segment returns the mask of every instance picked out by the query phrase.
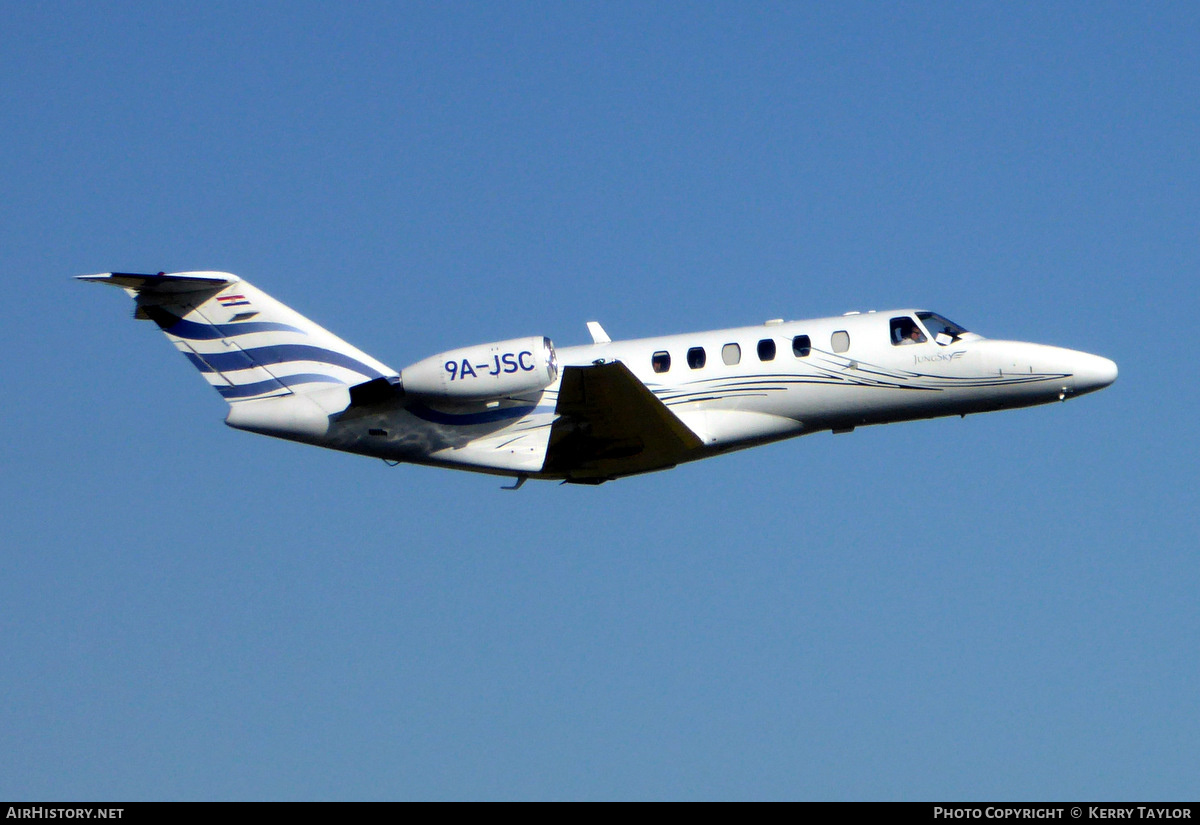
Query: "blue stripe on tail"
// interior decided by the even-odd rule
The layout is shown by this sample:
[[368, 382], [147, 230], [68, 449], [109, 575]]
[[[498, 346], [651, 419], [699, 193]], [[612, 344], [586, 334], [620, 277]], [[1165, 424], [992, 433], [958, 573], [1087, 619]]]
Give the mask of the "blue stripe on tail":
[[221, 325], [188, 321], [168, 311], [161, 306], [143, 305], [139, 303], [139, 310], [156, 323], [165, 333], [187, 340], [212, 340], [262, 332], [293, 332], [301, 334], [308, 334], [303, 330], [291, 325], [274, 322], [262, 322], [227, 324]]
[[342, 384], [343, 382], [331, 376], [320, 374], [298, 374], [237, 386], [216, 386], [215, 388], [222, 397], [231, 400], [241, 399], [263, 394], [286, 387], [312, 383], [329, 383]]
[[384, 377], [378, 371], [350, 356], [320, 347], [300, 344], [286, 344], [215, 353], [184, 353], [201, 372], [229, 372], [263, 366], [304, 361], [322, 363], [343, 367], [371, 378]]

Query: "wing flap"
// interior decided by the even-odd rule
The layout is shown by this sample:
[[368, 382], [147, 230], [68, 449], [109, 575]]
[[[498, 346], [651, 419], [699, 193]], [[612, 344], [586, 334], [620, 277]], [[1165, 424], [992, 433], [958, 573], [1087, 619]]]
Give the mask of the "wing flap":
[[573, 481], [596, 483], [616, 477], [672, 467], [702, 446], [701, 440], [652, 393], [624, 364], [613, 362], [589, 366], [569, 366], [564, 368], [556, 409], [558, 417], [552, 426], [543, 471]]

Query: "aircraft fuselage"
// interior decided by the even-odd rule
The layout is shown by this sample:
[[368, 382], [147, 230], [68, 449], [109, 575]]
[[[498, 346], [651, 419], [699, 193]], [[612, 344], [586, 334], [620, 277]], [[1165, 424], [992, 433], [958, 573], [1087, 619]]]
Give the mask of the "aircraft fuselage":
[[[680, 458], [686, 461], [823, 430], [844, 431], [860, 426], [981, 412], [1056, 402], [1105, 387], [1116, 379], [1117, 366], [1106, 358], [1047, 345], [987, 339], [969, 332], [941, 338], [917, 322], [916, 310], [869, 313], [561, 348], [556, 351], [562, 367], [620, 362], [699, 438], [702, 445]], [[406, 404], [330, 432], [344, 449], [388, 459], [540, 478], [572, 478], [569, 474], [542, 471], [547, 436], [554, 419], [560, 379], [536, 396], [460, 404], [437, 404], [409, 398]], [[899, 319], [909, 319], [922, 340], [894, 342]]]
[[230, 405], [226, 423], [238, 429], [386, 459], [510, 476], [593, 483], [661, 469], [732, 450], [823, 430], [846, 431], [859, 426], [989, 411], [1059, 401], [1105, 387], [1117, 378], [1117, 366], [1106, 358], [1057, 347], [983, 338], [930, 311], [896, 310], [614, 342], [596, 322], [589, 323], [593, 344], [556, 349], [548, 338], [536, 336], [465, 347], [429, 357], [397, 372], [233, 274], [205, 271], [166, 274], [104, 273], [80, 278], [123, 288], [136, 302], [135, 318], [151, 320]]

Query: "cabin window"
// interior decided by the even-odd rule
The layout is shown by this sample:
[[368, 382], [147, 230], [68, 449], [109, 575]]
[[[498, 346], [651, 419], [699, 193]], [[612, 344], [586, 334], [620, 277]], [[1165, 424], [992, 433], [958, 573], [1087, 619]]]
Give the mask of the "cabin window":
[[706, 362], [706, 354], [703, 347], [693, 347], [688, 350], [687, 355], [688, 366], [692, 369], [699, 369], [704, 367]]
[[844, 353], [849, 349], [850, 343], [850, 338], [848, 332], [839, 330], [833, 333], [831, 337], [831, 344], [832, 350], [836, 353]]
[[657, 373], [665, 373], [669, 371], [671, 363], [670, 353], [664, 351], [654, 352], [652, 359], [652, 364], [653, 370]]
[[722, 351], [722, 359], [724, 364], [731, 366], [740, 363], [741, 352], [740, 347], [737, 343], [730, 343], [723, 346]]
[[809, 356], [811, 352], [811, 341], [809, 335], [799, 335], [792, 338], [792, 347], [795, 357], [800, 358]]
[[911, 345], [925, 343], [927, 339], [920, 327], [911, 317], [903, 316], [890, 319], [890, 333], [891, 341], [894, 346]]
[[760, 340], [757, 345], [757, 352], [759, 360], [765, 362], [774, 360], [776, 355], [776, 345], [773, 339], [768, 338]]

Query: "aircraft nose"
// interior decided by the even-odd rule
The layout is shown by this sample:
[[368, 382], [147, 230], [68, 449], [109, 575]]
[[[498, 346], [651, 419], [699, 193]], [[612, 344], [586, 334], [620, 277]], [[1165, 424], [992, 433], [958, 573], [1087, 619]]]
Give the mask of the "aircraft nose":
[[1118, 375], [1118, 368], [1114, 361], [1100, 356], [1084, 353], [1076, 353], [1075, 363], [1072, 370], [1074, 376], [1075, 394], [1081, 394], [1101, 389], [1108, 386], [1114, 382]]

